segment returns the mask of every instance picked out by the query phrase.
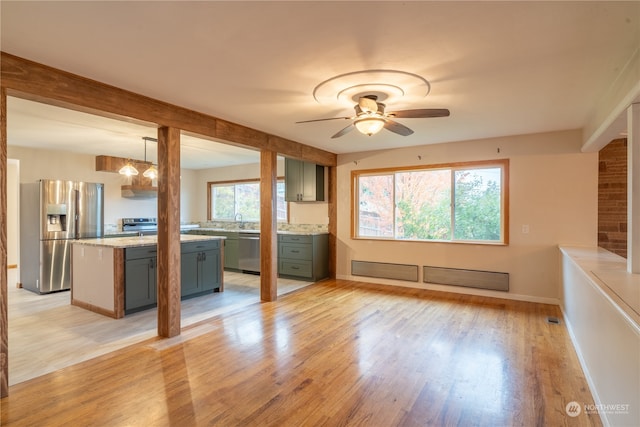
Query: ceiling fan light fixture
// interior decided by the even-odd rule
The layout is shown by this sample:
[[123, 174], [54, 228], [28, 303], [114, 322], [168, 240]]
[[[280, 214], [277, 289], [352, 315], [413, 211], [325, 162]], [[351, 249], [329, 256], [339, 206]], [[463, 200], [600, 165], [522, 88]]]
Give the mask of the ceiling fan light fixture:
[[124, 175], [131, 177], [130, 176], [138, 175], [139, 173], [137, 169], [132, 165], [130, 161], [128, 161], [126, 165], [119, 169], [119, 174]]
[[383, 128], [385, 124], [385, 120], [381, 118], [377, 117], [366, 117], [354, 121], [354, 124], [358, 131], [368, 136], [371, 136], [379, 132]]

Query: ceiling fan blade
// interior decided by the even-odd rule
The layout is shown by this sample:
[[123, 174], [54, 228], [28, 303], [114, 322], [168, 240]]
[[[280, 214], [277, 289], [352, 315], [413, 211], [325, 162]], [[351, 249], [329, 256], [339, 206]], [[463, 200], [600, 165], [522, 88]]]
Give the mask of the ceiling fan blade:
[[412, 134], [415, 132], [414, 131], [407, 127], [399, 123], [392, 120], [387, 119], [385, 122], [384, 128], [390, 131], [403, 136], [407, 136]]
[[324, 121], [332, 120], [345, 119], [350, 119], [353, 117], [336, 117], [332, 118], [316, 119], [301, 121], [295, 122], [296, 124], [313, 122]]
[[374, 99], [367, 97], [360, 97], [359, 100], [358, 104], [362, 111], [367, 112], [376, 112], [378, 109], [378, 105], [375, 99]]
[[338, 138], [344, 135], [352, 130], [355, 127], [352, 122], [351, 124], [341, 130], [335, 134], [331, 137], [333, 139]]
[[387, 114], [396, 118], [423, 118], [442, 117], [446, 117], [450, 115], [450, 111], [447, 109], [413, 109], [409, 110], [404, 110], [391, 112]]

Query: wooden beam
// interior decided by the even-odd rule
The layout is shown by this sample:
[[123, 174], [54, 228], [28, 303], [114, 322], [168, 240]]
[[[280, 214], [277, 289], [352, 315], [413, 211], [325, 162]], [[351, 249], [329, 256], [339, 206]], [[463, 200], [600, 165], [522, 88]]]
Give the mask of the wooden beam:
[[260, 175], [261, 179], [260, 184], [260, 259], [261, 271], [260, 269], [261, 297], [261, 301], [275, 301], [277, 298], [277, 205], [276, 201], [277, 187], [277, 153], [274, 151], [263, 150], [261, 154]]
[[158, 163], [159, 175], [158, 182], [159, 186], [158, 197], [158, 251], [157, 274], [158, 335], [162, 337], [172, 337], [180, 334], [181, 259], [180, 232], [180, 129], [163, 127], [158, 130]]
[[[128, 91], [2, 52], [0, 60], [0, 85], [10, 90], [9, 95], [51, 104], [99, 115], [156, 124], [179, 129], [194, 134], [231, 142], [237, 145], [259, 149], [267, 148], [288, 157], [296, 158], [332, 167], [338, 163], [336, 154], [282, 138], [254, 129]], [[278, 147], [275, 151], [272, 146]]]
[[8, 252], [7, 247], [7, 114], [6, 93], [6, 89], [0, 89], [0, 398], [4, 397], [8, 395], [8, 317], [7, 284], [8, 280], [7, 271]]

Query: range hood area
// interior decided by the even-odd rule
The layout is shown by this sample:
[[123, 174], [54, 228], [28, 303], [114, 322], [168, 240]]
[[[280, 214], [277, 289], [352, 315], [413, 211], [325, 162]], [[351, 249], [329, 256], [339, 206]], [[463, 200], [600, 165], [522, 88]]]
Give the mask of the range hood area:
[[[157, 198], [158, 187], [154, 186], [152, 180], [141, 175], [131, 176], [131, 184], [121, 186], [121, 195], [123, 198], [136, 199], [144, 199]], [[129, 163], [139, 170], [144, 170], [150, 167], [152, 163], [148, 162], [117, 157], [101, 155], [96, 157], [96, 171], [118, 173], [123, 166]]]

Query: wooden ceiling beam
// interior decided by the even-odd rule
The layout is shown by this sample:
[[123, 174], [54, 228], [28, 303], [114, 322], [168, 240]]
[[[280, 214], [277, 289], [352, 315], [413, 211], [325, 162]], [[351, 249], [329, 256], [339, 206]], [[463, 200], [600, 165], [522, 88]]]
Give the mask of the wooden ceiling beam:
[[204, 114], [109, 85], [22, 58], [0, 51], [0, 86], [7, 89], [9, 95], [108, 117], [154, 124], [158, 127], [172, 127], [186, 132], [253, 149], [267, 149], [275, 151], [284, 156], [312, 162], [327, 166], [337, 166], [337, 155], [333, 153]]

